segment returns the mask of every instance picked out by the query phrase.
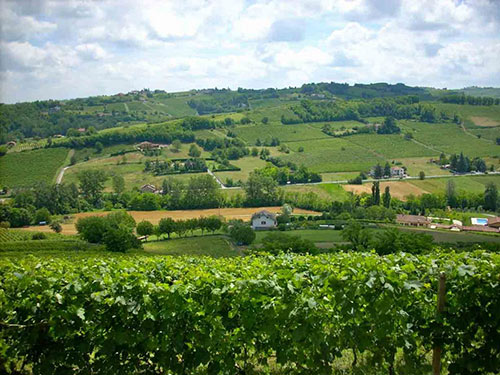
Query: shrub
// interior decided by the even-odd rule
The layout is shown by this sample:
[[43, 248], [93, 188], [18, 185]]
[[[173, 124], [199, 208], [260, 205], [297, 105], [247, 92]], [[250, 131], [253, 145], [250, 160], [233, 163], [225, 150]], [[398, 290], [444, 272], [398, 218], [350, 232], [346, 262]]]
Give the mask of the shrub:
[[232, 239], [238, 244], [249, 245], [254, 241], [256, 236], [255, 233], [251, 227], [245, 224], [241, 223], [235, 223], [229, 228], [229, 233]]
[[46, 234], [41, 232], [36, 232], [38, 233], [34, 233], [31, 238], [33, 240], [43, 240], [47, 239], [47, 238]]

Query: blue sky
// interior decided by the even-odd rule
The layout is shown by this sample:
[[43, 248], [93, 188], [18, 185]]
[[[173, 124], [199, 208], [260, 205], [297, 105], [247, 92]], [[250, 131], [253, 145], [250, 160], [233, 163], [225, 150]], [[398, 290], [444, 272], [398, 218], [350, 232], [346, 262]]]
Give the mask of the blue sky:
[[500, 86], [500, 0], [277, 0], [255, 1], [233, 0], [0, 0], [0, 102], [8, 103], [41, 99], [61, 99], [124, 92], [145, 87], [173, 91], [212, 87], [238, 87], [259, 88], [297, 86], [307, 82], [329, 81], [354, 83], [387, 82], [402, 82], [412, 85], [457, 88], [473, 85], [484, 86]]

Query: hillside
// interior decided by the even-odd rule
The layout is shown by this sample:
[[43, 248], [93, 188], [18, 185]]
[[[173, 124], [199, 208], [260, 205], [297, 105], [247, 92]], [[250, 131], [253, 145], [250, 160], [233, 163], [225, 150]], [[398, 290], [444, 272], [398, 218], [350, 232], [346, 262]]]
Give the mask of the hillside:
[[[31, 185], [37, 181], [37, 173], [42, 174], [45, 181], [51, 182], [64, 166], [70, 167], [60, 176], [65, 183], [77, 182], [78, 173], [88, 170], [103, 170], [110, 176], [116, 175], [124, 178], [127, 189], [140, 188], [145, 182], [160, 186], [166, 177], [183, 182], [194, 176], [207, 174], [204, 169], [187, 174], [167, 174], [147, 169], [147, 165], [159, 161], [188, 160], [192, 146], [199, 149], [201, 157], [221, 183], [229, 187], [240, 186], [255, 168], [288, 168], [292, 171], [303, 166], [326, 183], [351, 180], [361, 173], [367, 174], [375, 164], [405, 167], [409, 176], [416, 177], [422, 171], [428, 176], [454, 177], [449, 171], [430, 161], [439, 159], [440, 155], [465, 154], [470, 160], [481, 159], [490, 171], [499, 170], [500, 147], [495, 143], [500, 136], [500, 105], [475, 105], [444, 102], [435, 95], [429, 100], [428, 90], [400, 85], [375, 84], [367, 85], [308, 84], [300, 88], [256, 90], [203, 90], [173, 94], [146, 90], [117, 96], [70, 100], [63, 102], [28, 103], [3, 107], [21, 110], [24, 106], [46, 108], [58, 103], [59, 110], [34, 123], [32, 131], [53, 132], [57, 127], [47, 126], [46, 120], [57, 116], [65, 124], [65, 114], [95, 124], [81, 132], [69, 127], [65, 136], [45, 138], [19, 138], [20, 130], [7, 133], [18, 142], [0, 160], [3, 185], [11, 188]], [[436, 192], [436, 182], [410, 180], [403, 182], [391, 182], [391, 189], [398, 198], [403, 199], [410, 194], [420, 195], [427, 192]], [[345, 200], [347, 194], [341, 189], [325, 189], [326, 185], [310, 186], [306, 189], [328, 199]], [[484, 187], [479, 177], [465, 176], [457, 188], [480, 192]], [[168, 145], [157, 152], [141, 152], [134, 147], [143, 140]], [[397, 128], [386, 135], [377, 130], [387, 116], [396, 117]], [[344, 190], [361, 192], [365, 188], [343, 185]], [[67, 154], [69, 149], [76, 150], [70, 164]], [[108, 192], [112, 190], [112, 178], [104, 184]], [[176, 138], [182, 142], [176, 149], [170, 145]], [[298, 191], [299, 186], [284, 186], [287, 191]], [[28, 163], [33, 170], [16, 167]], [[492, 175], [491, 180], [498, 184], [500, 178]], [[296, 182], [312, 182], [307, 178]], [[443, 189], [446, 180], [438, 184]], [[128, 113], [134, 117], [121, 118]], [[380, 96], [371, 99], [358, 97]], [[9, 116], [2, 112], [4, 120]]]
[[[384, 83], [347, 85], [332, 83], [305, 84], [300, 87], [277, 89], [272, 88], [256, 90], [240, 88], [234, 91], [227, 89], [215, 89], [193, 90], [188, 92], [168, 93], [162, 90], [143, 89], [109, 96], [102, 96], [65, 100], [54, 100], [12, 104], [0, 104], [0, 143], [21, 138], [58, 136], [75, 134], [78, 129], [83, 128], [91, 131], [140, 122], [154, 123], [187, 116], [239, 111], [277, 106], [303, 99], [322, 100], [339, 98], [346, 99], [368, 99], [411, 95], [422, 100], [434, 100], [443, 96], [457, 94], [459, 91], [434, 90], [397, 84], [393, 85]], [[466, 91], [466, 95], [489, 96], [498, 97], [493, 89], [474, 88], [473, 92]]]

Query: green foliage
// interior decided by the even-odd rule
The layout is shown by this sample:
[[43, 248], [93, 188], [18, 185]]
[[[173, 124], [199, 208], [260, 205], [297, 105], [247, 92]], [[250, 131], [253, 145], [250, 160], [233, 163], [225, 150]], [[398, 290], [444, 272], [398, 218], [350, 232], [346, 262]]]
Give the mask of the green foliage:
[[50, 224], [50, 228], [56, 233], [61, 233], [63, 228], [60, 222], [61, 221], [52, 221]]
[[281, 252], [288, 252], [305, 254], [309, 253], [314, 254], [318, 253], [318, 249], [312, 241], [304, 239], [297, 235], [289, 235], [284, 233], [278, 232], [271, 232], [265, 236], [262, 240], [262, 246], [259, 250], [260, 250], [274, 254]]
[[136, 229], [138, 235], [143, 236], [148, 236], [153, 234], [154, 232], [154, 227], [152, 223], [148, 221], [143, 221], [139, 223], [138, 222]]
[[35, 224], [39, 224], [40, 222], [44, 222], [48, 224], [51, 222], [51, 214], [49, 210], [47, 208], [43, 207], [42, 207], [35, 212], [34, 220]]
[[99, 206], [102, 197], [102, 193], [104, 189], [104, 184], [108, 178], [106, 172], [98, 169], [95, 170], [89, 169], [81, 171], [78, 175], [78, 180], [80, 185], [80, 189], [83, 196], [89, 203], [95, 206]]
[[139, 244], [132, 232], [136, 225], [136, 223], [132, 216], [123, 211], [117, 211], [104, 216], [90, 216], [81, 218], [76, 222], [75, 226], [81, 238], [91, 243], [100, 243], [105, 244], [107, 249], [111, 251], [118, 251], [123, 252], [128, 249], [140, 247], [140, 242]]
[[244, 191], [245, 189], [247, 203], [251, 206], [264, 206], [277, 204], [281, 199], [277, 181], [270, 176], [267, 176], [253, 171], [244, 185]]
[[241, 222], [236, 222], [231, 225], [229, 232], [232, 239], [238, 244], [246, 245], [250, 245], [255, 239], [256, 235], [251, 227]]
[[[500, 298], [496, 277], [499, 273], [500, 257], [485, 252], [463, 253], [438, 253], [419, 257], [409, 254], [385, 256], [350, 253], [311, 257], [287, 254], [278, 256], [211, 259], [207, 258], [141, 257], [127, 258], [120, 256], [79, 260], [49, 259], [0, 260], [0, 275], [2, 283], [2, 303], [0, 307], [3, 358], [9, 359], [1, 365], [18, 364], [37, 374], [71, 373], [184, 373], [235, 374], [243, 367], [249, 371], [266, 369], [270, 353], [276, 356], [276, 367], [286, 373], [331, 374], [332, 364], [346, 350], [373, 358], [374, 373], [387, 373], [397, 365], [407, 366], [403, 373], [430, 373], [428, 354], [437, 342], [443, 347], [443, 362], [451, 374], [494, 374], [500, 366], [498, 340]], [[446, 314], [436, 318], [435, 303], [438, 274], [442, 271], [447, 275]], [[400, 362], [395, 363], [395, 352], [401, 353]]]
[[486, 187], [484, 195], [485, 208], [492, 211], [496, 211], [499, 205], [498, 200], [498, 191], [497, 186], [493, 183], [489, 183]]

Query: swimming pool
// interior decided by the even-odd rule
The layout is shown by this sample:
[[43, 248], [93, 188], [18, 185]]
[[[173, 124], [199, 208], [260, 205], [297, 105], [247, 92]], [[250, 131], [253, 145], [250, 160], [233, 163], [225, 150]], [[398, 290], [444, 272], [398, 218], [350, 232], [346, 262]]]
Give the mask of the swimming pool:
[[484, 218], [471, 218], [471, 221], [472, 225], [482, 225], [484, 226], [488, 224], [488, 219]]

